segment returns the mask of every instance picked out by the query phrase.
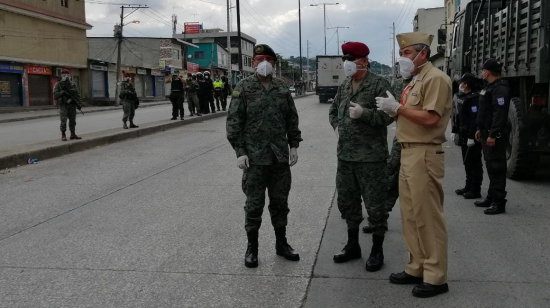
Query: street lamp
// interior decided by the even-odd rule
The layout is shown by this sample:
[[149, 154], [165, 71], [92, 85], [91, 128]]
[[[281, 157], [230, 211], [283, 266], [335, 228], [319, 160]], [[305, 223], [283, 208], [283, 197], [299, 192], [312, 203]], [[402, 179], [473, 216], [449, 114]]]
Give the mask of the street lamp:
[[325, 51], [325, 56], [327, 53], [327, 48], [326, 50], [327, 45], [326, 38], [326, 5], [339, 5], [339, 3], [320, 3], [316, 4], [312, 4], [309, 6], [323, 6], [324, 14], [324, 39], [325, 45], [324, 43]]
[[128, 25], [129, 24], [133, 24], [131, 23], [136, 24], [140, 24], [140, 21], [139, 20], [136, 20], [129, 22], [123, 25], [124, 26]]

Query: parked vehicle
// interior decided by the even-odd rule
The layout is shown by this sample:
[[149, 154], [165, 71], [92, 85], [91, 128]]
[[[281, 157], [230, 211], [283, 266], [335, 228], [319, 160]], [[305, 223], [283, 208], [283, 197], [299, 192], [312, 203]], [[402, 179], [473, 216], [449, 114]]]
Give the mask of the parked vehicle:
[[[448, 75], [453, 79], [453, 91], [458, 92], [457, 80], [465, 73], [469, 72], [481, 77], [481, 66], [489, 58], [495, 58], [501, 61], [503, 69], [502, 75], [510, 83], [512, 94], [508, 125], [510, 145], [507, 152], [508, 168], [508, 177], [512, 179], [530, 178], [536, 171], [540, 155], [550, 154], [549, 140], [550, 136], [550, 117], [548, 105], [548, 99], [550, 95], [550, 27], [550, 0], [505, 0], [497, 1], [473, 0], [456, 14], [451, 46]], [[455, 96], [454, 113], [460, 110]]]
[[317, 56], [317, 76], [315, 89], [316, 93], [319, 97], [319, 103], [327, 103], [329, 100], [334, 98], [337, 92], [338, 87], [346, 79], [343, 67], [343, 61], [341, 56]]

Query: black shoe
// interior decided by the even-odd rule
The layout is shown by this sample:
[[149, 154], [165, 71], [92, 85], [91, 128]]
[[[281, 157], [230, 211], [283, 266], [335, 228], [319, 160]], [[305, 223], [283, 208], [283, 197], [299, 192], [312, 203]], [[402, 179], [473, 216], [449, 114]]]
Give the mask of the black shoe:
[[226, 108], [223, 108], [222, 111], [226, 111]]
[[245, 255], [245, 266], [248, 268], [256, 268], [258, 265], [258, 232], [247, 232], [247, 236], [248, 240], [247, 249]]
[[185, 119], [183, 117], [179, 119], [182, 121]]
[[62, 141], [67, 141], [66, 133], [64, 132], [62, 132]]
[[464, 199], [478, 199], [482, 198], [482, 197], [481, 193], [477, 192], [469, 191], [463, 194]]
[[220, 111], [220, 108], [218, 108], [217, 111]]
[[81, 140], [82, 138], [78, 136], [74, 133], [71, 133], [70, 138], [70, 140]]
[[335, 263], [342, 263], [347, 262], [351, 260], [361, 258], [361, 249], [358, 241], [359, 229], [348, 229], [348, 242], [341, 252], [335, 255], [334, 255], [333, 259]]
[[414, 287], [412, 291], [413, 296], [417, 297], [426, 298], [433, 297], [440, 294], [446, 293], [450, 290], [447, 283], [440, 285], [434, 285], [426, 283], [422, 283]]
[[194, 116], [194, 113], [190, 113], [190, 117]]
[[488, 208], [483, 212], [487, 215], [494, 215], [506, 213], [505, 208], [505, 206], [506, 202], [501, 202], [499, 203], [494, 203]]
[[276, 242], [276, 254], [283, 257], [288, 260], [293, 261], [299, 261], [300, 259], [299, 254], [294, 251], [292, 247], [288, 244], [286, 237], [286, 227], [281, 227], [276, 229], [275, 228]]
[[470, 190], [470, 188], [466, 187], [464, 188], [455, 190], [455, 193], [458, 195], [462, 195]]
[[410, 275], [404, 271], [400, 273], [394, 273], [390, 275], [389, 279], [392, 284], [406, 285], [407, 284], [422, 284], [423, 282], [423, 277], [418, 277]]
[[369, 224], [365, 225], [362, 229], [362, 232], [365, 233], [369, 234], [373, 233], [373, 227]]
[[198, 116], [202, 116], [203, 115], [199, 113], [195, 114]]
[[126, 123], [127, 122], [123, 122], [123, 129], [128, 129], [128, 127]]
[[369, 272], [374, 272], [379, 271], [382, 267], [384, 263], [383, 247], [384, 237], [379, 235], [373, 234], [373, 244], [370, 255], [366, 263], [366, 270]]
[[488, 198], [487, 198], [482, 201], [478, 201], [474, 202], [475, 206], [478, 207], [490, 207], [492, 203], [492, 199]]

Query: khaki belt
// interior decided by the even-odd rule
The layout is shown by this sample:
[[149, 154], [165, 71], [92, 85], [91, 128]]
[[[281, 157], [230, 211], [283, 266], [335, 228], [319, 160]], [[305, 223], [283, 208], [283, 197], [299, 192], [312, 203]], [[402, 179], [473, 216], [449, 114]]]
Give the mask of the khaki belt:
[[441, 146], [440, 144], [430, 143], [400, 143], [402, 148], [422, 147], [430, 147]]

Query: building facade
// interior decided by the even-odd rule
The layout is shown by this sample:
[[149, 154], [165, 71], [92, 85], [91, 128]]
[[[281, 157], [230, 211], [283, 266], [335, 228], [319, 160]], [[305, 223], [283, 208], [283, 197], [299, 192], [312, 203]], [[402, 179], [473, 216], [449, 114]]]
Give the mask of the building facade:
[[87, 68], [87, 49], [86, 30], [93, 28], [86, 22], [85, 11], [85, 1], [71, 0], [0, 0], [0, 107], [7, 106], [25, 106], [56, 105], [53, 96], [53, 88], [59, 77], [62, 69], [69, 69], [76, 84], [81, 88], [81, 70]]
[[434, 39], [431, 46], [430, 45], [431, 53], [430, 60], [434, 66], [444, 71], [446, 63], [445, 56], [445, 48], [439, 48], [441, 44], [438, 44], [438, 29], [445, 29], [446, 20], [445, 7], [436, 7], [438, 8], [418, 9], [413, 22], [413, 26], [414, 32], [420, 32], [434, 35]]
[[[231, 81], [235, 84], [240, 80], [249, 76], [255, 72], [254, 68], [252, 67], [253, 49], [256, 44], [256, 39], [246, 34], [241, 32], [241, 40], [238, 39], [237, 32], [229, 32], [230, 39], [231, 65], [232, 74]], [[204, 43], [216, 45], [228, 51], [227, 41], [228, 33], [218, 28], [213, 29], [201, 29], [199, 34], [174, 34], [173, 37], [196, 45]], [[238, 55], [238, 47], [241, 43], [242, 63], [242, 70], [239, 72]], [[189, 60], [188, 55], [195, 56], [192, 54], [187, 54], [186, 60]]]
[[[169, 90], [165, 81], [170, 74], [183, 74], [183, 50], [184, 42], [171, 38], [153, 38], [125, 37], [121, 45], [121, 81], [124, 73], [129, 73], [135, 86], [137, 94], [142, 100], [164, 100]], [[83, 95], [92, 105], [107, 105], [114, 104], [116, 92], [116, 79], [118, 44], [118, 39], [110, 37], [88, 37], [89, 47], [89, 54], [88, 69], [85, 74], [85, 78], [89, 85], [88, 89]]]
[[228, 60], [229, 53], [224, 48], [217, 44], [212, 42], [213, 43], [196, 43], [197, 47], [187, 47], [186, 56], [187, 61], [198, 65], [200, 71], [210, 71], [213, 76], [217, 76], [228, 75], [228, 71], [229, 67], [228, 63], [229, 59]]

